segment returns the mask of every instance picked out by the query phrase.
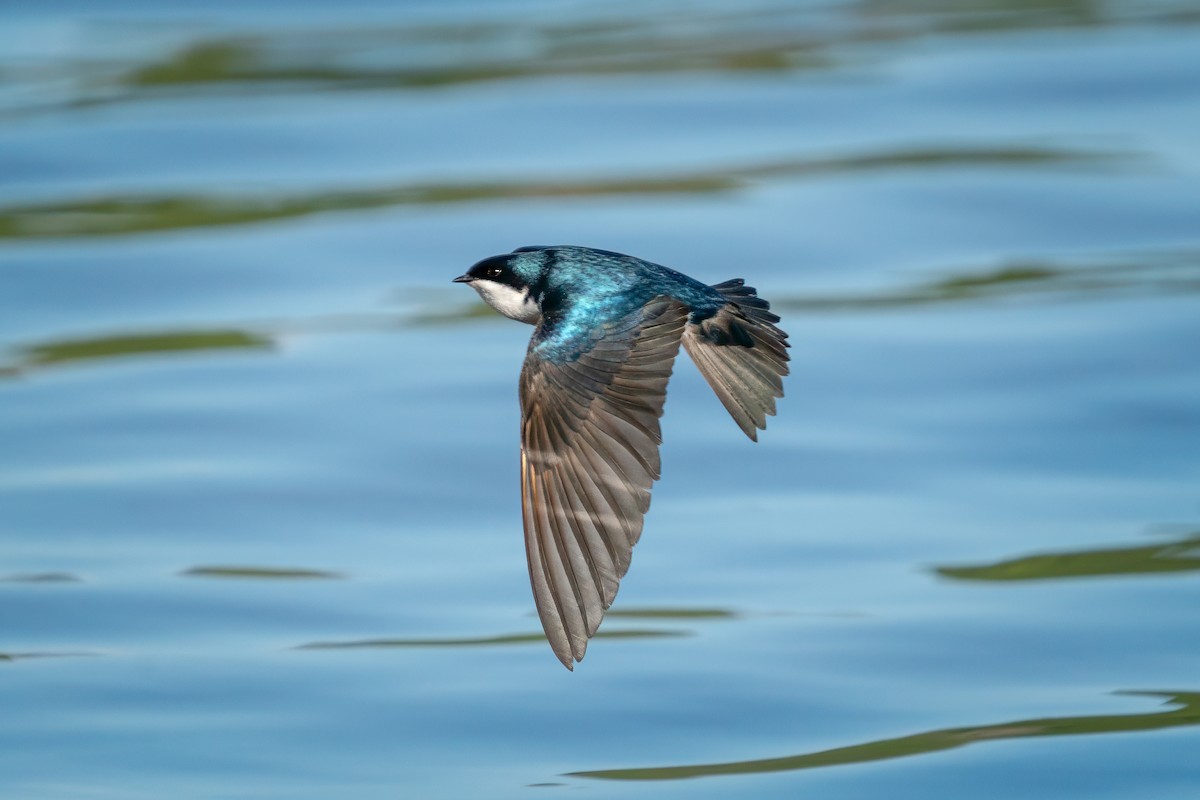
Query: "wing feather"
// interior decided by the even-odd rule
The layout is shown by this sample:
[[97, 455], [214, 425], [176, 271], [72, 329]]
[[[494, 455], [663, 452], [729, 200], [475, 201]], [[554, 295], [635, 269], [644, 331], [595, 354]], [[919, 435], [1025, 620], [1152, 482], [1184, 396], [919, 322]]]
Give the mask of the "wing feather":
[[534, 596], [540, 619], [556, 656], [569, 668], [583, 658], [587, 644], [617, 593], [620, 579], [628, 569], [632, 548], [640, 536], [653, 482], [660, 476], [660, 421], [668, 382], [687, 318], [687, 309], [678, 301], [659, 297], [618, 320], [589, 332], [578, 357], [565, 361], [540, 357], [537, 347], [542, 327], [535, 333], [521, 378], [522, 428], [521, 486], [527, 556]]
[[[630, 563], [631, 549], [628, 545], [628, 538], [621, 526], [604, 525], [593, 510], [602, 507], [609, 501], [595, 479], [576, 453], [569, 453], [567, 460], [573, 466], [571, 475], [575, 480], [575, 485], [582, 504], [581, 509], [595, 527], [606, 547], [615, 566], [618, 580], [627, 572]], [[606, 602], [610, 604], [615, 594], [615, 588], [612, 597], [606, 597]]]
[[782, 378], [789, 374], [787, 334], [775, 325], [781, 319], [769, 311], [769, 303], [758, 297], [754, 289], [739, 279], [712, 286], [728, 301], [713, 317], [688, 326], [683, 336], [683, 345], [724, 406], [747, 436], [756, 440], [758, 429], [766, 428], [766, 417], [776, 413], [776, 400], [783, 396]]

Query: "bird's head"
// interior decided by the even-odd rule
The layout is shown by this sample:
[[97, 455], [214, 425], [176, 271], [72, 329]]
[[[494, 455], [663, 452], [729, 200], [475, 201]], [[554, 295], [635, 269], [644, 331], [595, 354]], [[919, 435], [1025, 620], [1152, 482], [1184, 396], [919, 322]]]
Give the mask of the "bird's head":
[[534, 287], [542, 281], [549, 258], [543, 248], [522, 248], [512, 253], [490, 257], [477, 262], [464, 274], [454, 279], [454, 282], [466, 283], [476, 290], [484, 301], [506, 317], [535, 325], [539, 321], [541, 313]]

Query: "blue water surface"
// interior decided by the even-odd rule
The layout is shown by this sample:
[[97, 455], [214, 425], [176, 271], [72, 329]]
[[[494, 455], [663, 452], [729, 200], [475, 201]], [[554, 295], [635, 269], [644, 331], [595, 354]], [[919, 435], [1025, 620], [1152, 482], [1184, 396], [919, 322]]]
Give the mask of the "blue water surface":
[[[795, 3], [382, 2], [177, 4], [61, 1], [0, 8], [0, 795], [18, 798], [524, 798], [574, 795], [622, 798], [1195, 798], [1200, 783], [1200, 90], [1200, 8], [1189, 2], [837, 0]], [[540, 633], [525, 572], [518, 493], [516, 380], [530, 329], [497, 316], [450, 279], [482, 256], [549, 242], [631, 251], [710, 282], [745, 276], [780, 313], [794, 347], [786, 398], [758, 444], [748, 443], [684, 356], [676, 366], [664, 420], [663, 477], [618, 601], [574, 674], [561, 668]]]

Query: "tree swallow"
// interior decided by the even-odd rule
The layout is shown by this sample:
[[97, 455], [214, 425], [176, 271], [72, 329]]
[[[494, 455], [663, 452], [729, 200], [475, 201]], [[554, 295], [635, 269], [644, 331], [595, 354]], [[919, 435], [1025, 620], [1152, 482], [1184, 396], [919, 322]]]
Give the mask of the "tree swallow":
[[740, 428], [754, 441], [783, 393], [782, 377], [788, 374], [787, 334], [775, 326], [779, 319], [741, 278], [710, 286], [666, 267], [623, 254], [577, 246], [533, 246], [481, 260], [454, 281], [469, 284], [492, 307], [509, 318], [536, 325], [520, 376], [522, 508], [527, 559], [537, 611], [553, 651], [569, 670], [581, 659], [630, 564], [631, 550], [641, 535], [652, 484], [660, 475], [660, 425], [668, 380], [681, 343]]

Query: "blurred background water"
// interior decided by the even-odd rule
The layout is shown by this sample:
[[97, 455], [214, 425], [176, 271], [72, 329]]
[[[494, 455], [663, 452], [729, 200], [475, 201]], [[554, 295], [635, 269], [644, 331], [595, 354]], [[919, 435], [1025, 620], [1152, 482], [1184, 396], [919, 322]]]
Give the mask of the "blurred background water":
[[[49, 1], [0, 8], [0, 793], [19, 798], [634, 797], [1196, 798], [1200, 784], [1200, 101], [1200, 5], [1168, 0], [836, 0], [805, 2], [219, 2]], [[630, 252], [713, 282], [745, 276], [780, 310], [795, 347], [787, 397], [758, 446], [749, 444], [682, 356], [664, 419], [664, 476], [617, 604], [575, 675], [556, 663], [533, 616], [519, 529], [516, 379], [530, 329], [498, 317], [450, 279], [480, 257], [538, 243], [577, 243]]]

